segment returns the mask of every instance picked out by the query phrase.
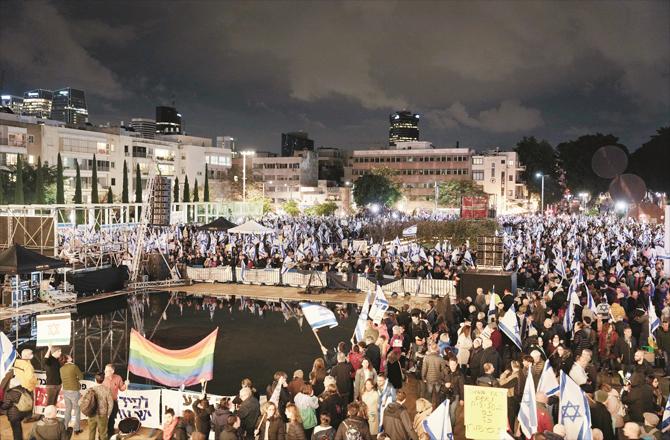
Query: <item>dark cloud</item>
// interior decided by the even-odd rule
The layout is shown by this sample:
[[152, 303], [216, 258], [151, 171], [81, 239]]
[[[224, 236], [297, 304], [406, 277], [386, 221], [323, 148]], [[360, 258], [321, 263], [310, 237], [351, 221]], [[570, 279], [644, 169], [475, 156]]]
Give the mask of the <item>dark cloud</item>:
[[634, 148], [668, 120], [670, 112], [670, 2], [183, 2], [142, 2], [96, 2], [83, 9], [80, 2], [38, 3], [2, 3], [13, 26], [0, 30], [3, 45], [0, 60], [12, 87], [54, 87], [66, 84], [84, 88], [89, 93], [94, 120], [110, 120], [152, 115], [155, 104], [176, 101], [192, 134], [237, 136], [242, 143], [277, 150], [281, 131], [303, 129], [309, 131], [319, 145], [338, 145], [350, 148], [384, 144], [387, 131], [387, 114], [394, 109], [409, 108], [422, 114], [422, 136], [438, 145], [462, 144], [479, 147], [512, 145], [523, 135], [536, 135], [557, 142], [586, 131], [611, 131]]

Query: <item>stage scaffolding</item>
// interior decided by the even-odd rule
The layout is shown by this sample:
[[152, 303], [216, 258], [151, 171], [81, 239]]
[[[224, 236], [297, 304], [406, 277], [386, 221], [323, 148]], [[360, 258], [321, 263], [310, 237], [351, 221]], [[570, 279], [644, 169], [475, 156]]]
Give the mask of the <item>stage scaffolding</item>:
[[119, 366], [126, 365], [128, 359], [129, 335], [128, 308], [103, 314], [85, 317], [72, 321], [71, 355], [75, 363], [81, 367], [83, 371], [91, 373], [103, 371], [106, 364], [110, 363]]

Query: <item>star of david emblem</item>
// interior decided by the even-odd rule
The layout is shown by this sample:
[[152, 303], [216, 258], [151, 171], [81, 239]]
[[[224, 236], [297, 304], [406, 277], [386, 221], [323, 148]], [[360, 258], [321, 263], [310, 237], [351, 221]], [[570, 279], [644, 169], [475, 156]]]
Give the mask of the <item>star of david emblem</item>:
[[448, 433], [447, 435], [447, 439], [449, 440], [453, 440], [454, 439], [453, 434], [454, 433]]
[[[572, 402], [568, 401], [562, 408], [562, 418], [567, 419], [574, 423], [577, 418], [581, 417], [581, 416], [579, 412], [579, 405], [572, 404]], [[570, 409], [572, 413], [570, 416]]]
[[60, 328], [59, 325], [55, 324], [50, 324], [48, 327], [48, 332], [50, 336], [57, 336], [59, 333]]

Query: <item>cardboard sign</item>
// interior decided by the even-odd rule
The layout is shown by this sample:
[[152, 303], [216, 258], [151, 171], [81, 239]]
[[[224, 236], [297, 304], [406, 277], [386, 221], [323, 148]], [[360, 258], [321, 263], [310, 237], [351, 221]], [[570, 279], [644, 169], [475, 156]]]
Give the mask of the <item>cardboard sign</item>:
[[507, 389], [496, 388], [465, 385], [464, 390], [464, 410], [466, 433], [467, 438], [486, 440], [497, 440], [503, 438], [506, 431], [508, 423], [507, 412]]

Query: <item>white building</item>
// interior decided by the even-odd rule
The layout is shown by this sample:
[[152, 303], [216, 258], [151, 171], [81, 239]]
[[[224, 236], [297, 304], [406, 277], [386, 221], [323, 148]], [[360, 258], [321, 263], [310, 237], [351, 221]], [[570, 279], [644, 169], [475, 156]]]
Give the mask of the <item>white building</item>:
[[526, 168], [519, 163], [517, 153], [512, 151], [504, 151], [492, 150], [481, 154], [473, 154], [472, 159], [472, 179], [483, 187], [484, 191], [491, 196], [489, 202], [491, 207], [495, 207], [498, 215], [528, 210], [528, 190], [521, 178], [521, 174]]

